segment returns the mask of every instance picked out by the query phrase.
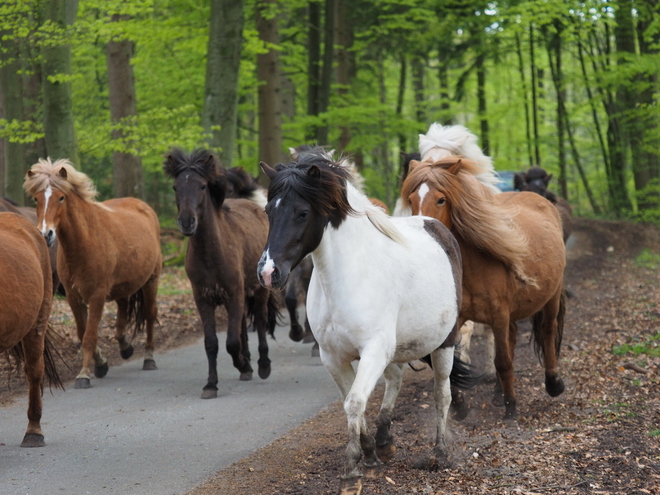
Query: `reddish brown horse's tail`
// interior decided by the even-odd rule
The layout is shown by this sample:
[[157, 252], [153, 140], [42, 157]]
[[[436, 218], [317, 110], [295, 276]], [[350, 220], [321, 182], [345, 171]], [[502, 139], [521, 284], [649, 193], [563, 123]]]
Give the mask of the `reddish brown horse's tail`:
[[141, 289], [129, 297], [127, 317], [127, 326], [133, 324], [133, 337], [144, 330], [146, 322], [145, 309], [145, 305], [143, 289]]
[[[543, 311], [541, 310], [532, 316], [532, 321], [534, 344], [535, 352], [542, 365], [543, 363], [544, 349], [543, 320]], [[557, 330], [554, 343], [556, 356], [559, 358], [563, 336], [564, 324], [566, 308], [566, 295], [564, 290], [561, 291], [559, 306], [559, 310], [557, 316]]]
[[[59, 388], [64, 390], [64, 386], [59, 375], [55, 362], [55, 355], [59, 357], [62, 361], [66, 363], [57, 349], [56, 343], [62, 343], [63, 339], [60, 335], [59, 336], [49, 324], [48, 326], [44, 341], [44, 350], [43, 354], [44, 360], [44, 373], [49, 383], [49, 387]], [[18, 367], [25, 362], [25, 358], [22, 343], [18, 343], [8, 351], [15, 359]]]

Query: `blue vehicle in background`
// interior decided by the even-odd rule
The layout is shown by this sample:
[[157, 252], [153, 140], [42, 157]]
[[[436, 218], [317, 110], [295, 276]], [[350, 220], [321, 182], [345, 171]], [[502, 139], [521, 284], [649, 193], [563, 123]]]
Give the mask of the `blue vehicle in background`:
[[500, 178], [501, 182], [497, 184], [497, 187], [503, 192], [517, 191], [514, 187], [514, 177], [517, 172], [509, 171], [496, 171], [496, 175]]

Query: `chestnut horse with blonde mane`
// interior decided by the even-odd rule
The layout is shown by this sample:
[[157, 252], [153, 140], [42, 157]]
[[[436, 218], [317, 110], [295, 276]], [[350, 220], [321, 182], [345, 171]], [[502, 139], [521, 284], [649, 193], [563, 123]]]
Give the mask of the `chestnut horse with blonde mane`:
[[94, 201], [96, 191], [90, 178], [78, 171], [67, 160], [61, 159], [52, 163], [50, 159], [41, 159], [28, 171], [24, 187], [26, 192], [35, 198], [37, 205], [38, 227], [49, 245], [58, 237], [60, 245], [57, 258], [58, 272], [76, 323], [77, 333], [82, 345], [83, 357], [82, 368], [75, 381], [75, 388], [89, 388], [92, 362], [96, 378], [101, 378], [107, 374], [109, 367], [98, 346], [98, 328], [106, 301], [117, 301], [116, 337], [122, 358], [127, 359], [133, 354], [133, 347], [124, 334], [128, 324], [134, 323], [135, 333], [146, 325], [146, 342], [143, 370], [157, 369], [153, 357], [153, 329], [157, 316], [156, 298], [162, 262], [159, 234], [159, 223], [155, 212], [145, 203], [135, 198], [118, 198], [99, 203]]
[[532, 316], [535, 349], [544, 362], [546, 392], [554, 397], [562, 393], [565, 387], [556, 367], [563, 333], [565, 305], [562, 289], [565, 255], [561, 222], [556, 209], [551, 203], [537, 194], [526, 192], [493, 194], [478, 178], [488, 171], [475, 162], [454, 155], [436, 161], [411, 161], [409, 173], [402, 186], [401, 199], [411, 208], [413, 215], [424, 215], [438, 219], [455, 235], [461, 250], [463, 270], [463, 295], [459, 318], [459, 326], [468, 320], [491, 325], [495, 338], [495, 367], [499, 378], [494, 399], [495, 404], [506, 406], [505, 419], [516, 418], [516, 400], [514, 390], [513, 360], [517, 333], [516, 321]]
[[40, 447], [45, 445], [40, 423], [42, 412], [42, 384], [45, 373], [48, 377], [51, 383], [61, 387], [62, 385], [52, 359], [48, 334], [48, 322], [52, 301], [52, 281], [48, 249], [44, 240], [32, 224], [25, 218], [15, 213], [1, 212], [0, 217], [0, 286], [0, 353], [10, 350], [19, 361], [23, 361], [29, 385], [28, 426], [21, 447]]

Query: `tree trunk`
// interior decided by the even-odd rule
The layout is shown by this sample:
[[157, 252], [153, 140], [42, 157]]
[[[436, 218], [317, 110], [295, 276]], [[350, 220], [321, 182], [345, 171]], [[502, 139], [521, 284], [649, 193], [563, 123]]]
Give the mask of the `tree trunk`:
[[[329, 107], [333, 71], [334, 51], [336, 7], [336, 0], [325, 0], [325, 15], [323, 65], [321, 75], [321, 85], [319, 95], [319, 113], [326, 113]], [[328, 144], [328, 125], [322, 125], [317, 131], [317, 143], [323, 145]]]
[[[282, 145], [280, 84], [281, 82], [278, 51], [270, 47], [266, 53], [257, 55], [258, 94], [259, 132], [259, 159], [272, 166], [283, 161]], [[276, 0], [260, 0], [257, 5], [256, 12], [256, 22], [260, 40], [268, 45], [279, 45], [279, 38], [277, 20], [277, 15], [271, 14], [277, 3]], [[268, 178], [260, 170], [259, 181], [262, 186], [267, 187], [269, 183]], [[268, 17], [263, 16], [266, 12]]]
[[425, 83], [424, 79], [425, 61], [424, 57], [420, 56], [414, 56], [412, 60], [412, 77], [415, 108], [416, 118], [418, 123], [426, 123], [426, 115], [425, 108], [426, 104], [425, 99]]
[[[394, 203], [394, 194], [395, 182], [393, 181], [392, 164], [390, 160], [387, 136], [383, 133], [381, 136], [382, 140], [377, 149], [378, 162], [382, 168], [386, 193], [385, 202], [391, 208]], [[385, 64], [382, 58], [382, 53], [379, 53], [377, 59], [379, 91], [379, 97], [381, 105], [385, 105], [386, 101]], [[386, 114], [381, 115], [381, 128], [386, 128]]]
[[[405, 55], [402, 55], [400, 63], [400, 73], [397, 97], [396, 113], [397, 117], [401, 119], [403, 114], [403, 109], [405, 92], [407, 75], [407, 61]], [[408, 153], [405, 134], [401, 133], [399, 135], [399, 150]]]
[[[339, 86], [337, 92], [342, 99], [348, 94], [352, 79], [351, 60], [351, 54], [350, 49], [353, 43], [352, 25], [347, 18], [346, 4], [347, 0], [337, 0], [337, 82]], [[340, 126], [341, 133], [339, 140], [339, 150], [345, 150], [348, 146], [351, 138], [349, 126]], [[343, 106], [346, 103], [342, 102]]]
[[[321, 53], [320, 49], [321, 43], [321, 7], [319, 2], [308, 2], [308, 24], [309, 28], [308, 35], [308, 92], [307, 113], [311, 116], [318, 116], [319, 112], [319, 96], [321, 81]], [[317, 137], [317, 131], [316, 127], [311, 127], [307, 130], [306, 139], [309, 141], [315, 141]]]
[[[0, 85], [2, 89], [2, 105], [4, 113], [3, 117], [8, 121], [24, 121], [22, 98], [19, 55], [19, 48], [17, 43], [11, 39], [2, 40], [0, 35], [0, 63]], [[5, 160], [4, 173], [2, 180], [4, 188], [0, 193], [21, 205], [24, 204], [24, 197], [23, 188], [25, 160], [25, 148], [22, 143], [12, 142], [8, 139], [3, 139], [5, 150], [3, 158]]]
[[439, 62], [438, 73], [440, 92], [440, 97], [441, 101], [440, 106], [440, 122], [444, 125], [453, 125], [453, 115], [450, 106], [449, 83], [448, 70], [449, 56], [446, 54], [448, 49], [443, 42], [438, 48], [439, 52]]
[[476, 62], [477, 80], [478, 114], [480, 119], [481, 141], [481, 147], [485, 155], [489, 155], [490, 151], [489, 142], [489, 128], [487, 116], [487, 104], [485, 86], [486, 79], [485, 60], [485, 53], [478, 53]]
[[534, 165], [541, 166], [539, 143], [538, 116], [537, 79], [537, 68], [535, 59], [534, 36], [534, 28], [532, 23], [529, 27], [530, 41], [530, 60], [531, 82], [532, 104], [533, 141], [534, 145], [534, 155], [535, 161]]
[[[54, 46], [45, 46], [42, 50], [42, 70], [43, 114], [46, 149], [49, 157], [54, 160], [66, 157], [79, 167], [78, 151], [75, 135], [72, 105], [71, 82], [52, 79], [58, 76], [71, 74], [71, 51], [69, 45], [63, 44]], [[63, 30], [74, 22], [77, 12], [78, 0], [48, 0], [45, 13], [45, 19], [53, 23], [59, 28]]]
[[524, 65], [520, 36], [517, 32], [515, 36], [517, 54], [519, 66], [519, 72], [521, 79], [524, 106], [525, 120], [525, 125], [527, 148], [529, 160], [529, 167], [533, 167], [534, 161], [532, 150], [532, 141], [530, 127], [529, 105], [525, 74]]
[[[110, 111], [111, 119], [116, 128], [112, 131], [113, 138], [121, 149], [125, 149], [127, 134], [120, 128], [137, 115], [134, 79], [131, 61], [133, 50], [133, 43], [128, 40], [110, 40], [106, 46]], [[143, 172], [140, 157], [131, 154], [123, 151], [113, 151], [113, 191], [114, 197], [126, 197], [131, 196], [144, 199], [144, 191]], [[115, 15], [111, 16], [113, 22], [120, 22], [129, 18], [125, 16]]]
[[204, 104], [202, 114], [202, 124], [206, 132], [211, 135], [208, 142], [211, 147], [220, 149], [218, 155], [223, 165], [229, 169], [232, 165], [236, 147], [237, 129], [237, 117], [240, 64], [243, 41], [244, 9], [244, 0], [211, 0], [210, 27], [209, 31]]

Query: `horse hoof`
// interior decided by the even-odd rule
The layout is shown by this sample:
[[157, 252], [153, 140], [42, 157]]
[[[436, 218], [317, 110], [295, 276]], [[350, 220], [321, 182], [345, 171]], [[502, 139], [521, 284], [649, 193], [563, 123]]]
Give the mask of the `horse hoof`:
[[217, 388], [204, 388], [202, 393], [201, 395], [201, 399], [212, 399], [217, 398], [218, 392]]
[[133, 355], [134, 349], [132, 345], [129, 345], [128, 347], [124, 349], [120, 349], [120, 354], [123, 359], [126, 360], [130, 358]]
[[109, 370], [109, 365], [107, 361], [102, 365], [98, 366], [95, 366], [94, 371], [94, 376], [98, 378], [102, 378], [106, 376]]
[[435, 457], [422, 457], [413, 461], [413, 467], [416, 469], [423, 470], [431, 472], [436, 472], [445, 469], [450, 468], [451, 464], [448, 458], [443, 458], [439, 459]]
[[380, 467], [382, 467], [378, 464], [373, 466], [368, 466], [364, 465], [362, 470], [365, 478], [370, 479], [375, 479], [379, 477], [380, 471]]
[[295, 342], [300, 342], [303, 338], [303, 331], [301, 326], [299, 325], [293, 326], [292, 324], [289, 334], [290, 339]]
[[362, 485], [361, 478], [356, 478], [340, 479], [339, 495], [360, 495], [362, 490]]
[[388, 463], [394, 456], [396, 452], [396, 447], [392, 444], [385, 445], [376, 447], [376, 452], [379, 459], [384, 463]]
[[250, 371], [246, 372], [242, 372], [240, 375], [240, 381], [248, 381], [252, 380], [253, 372], [254, 371]]
[[145, 359], [143, 363], [143, 370], [155, 370], [159, 369], [157, 367], [154, 359]]
[[45, 446], [44, 436], [42, 434], [30, 433], [26, 433], [20, 447], [26, 448], [43, 447]]
[[271, 370], [270, 364], [266, 367], [261, 367], [261, 365], [258, 369], [258, 374], [261, 379], [266, 379], [270, 376]]
[[556, 397], [560, 395], [564, 392], [565, 388], [563, 380], [561, 378], [554, 376], [546, 376], [545, 385], [547, 393], [552, 397]]
[[314, 343], [315, 341], [315, 339], [312, 333], [310, 332], [305, 332], [303, 336], [303, 338], [302, 342], [306, 344], [309, 343]]
[[312, 349], [311, 354], [312, 357], [320, 357], [320, 351], [317, 343]]
[[92, 387], [91, 383], [89, 378], [76, 378], [74, 386], [74, 389], [87, 389]]
[[497, 393], [493, 396], [492, 403], [493, 405], [497, 407], [503, 407], [505, 404], [504, 400], [504, 396], [501, 394], [497, 394]]
[[452, 418], [457, 421], [461, 421], [465, 419], [469, 412], [469, 408], [465, 400], [460, 401], [462, 402], [452, 403]]

